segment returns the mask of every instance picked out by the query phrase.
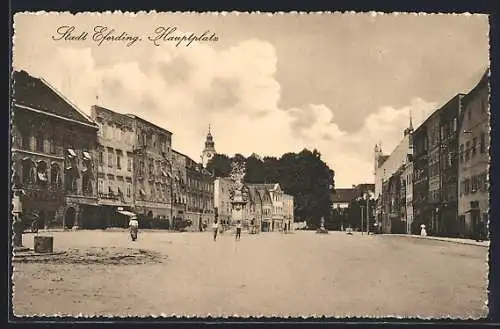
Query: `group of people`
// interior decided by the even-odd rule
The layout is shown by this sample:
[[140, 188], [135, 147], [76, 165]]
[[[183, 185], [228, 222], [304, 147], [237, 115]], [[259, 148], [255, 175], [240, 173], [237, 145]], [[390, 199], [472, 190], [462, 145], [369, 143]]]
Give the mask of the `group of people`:
[[[215, 220], [213, 224], [212, 223], [213, 235], [213, 240], [216, 241], [218, 233], [219, 233], [219, 225], [218, 220]], [[239, 219], [236, 223], [236, 233], [235, 238], [236, 240], [240, 240], [241, 239], [241, 235], [242, 225], [240, 220]], [[223, 229], [220, 230], [221, 234], [223, 233]]]

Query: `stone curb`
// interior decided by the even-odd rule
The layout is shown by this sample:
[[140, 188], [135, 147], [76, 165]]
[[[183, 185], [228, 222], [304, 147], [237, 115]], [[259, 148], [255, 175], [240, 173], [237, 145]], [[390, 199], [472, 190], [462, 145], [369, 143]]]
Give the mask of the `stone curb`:
[[481, 244], [473, 241], [464, 241], [458, 240], [448, 239], [437, 237], [427, 236], [425, 237], [417, 235], [392, 234], [383, 234], [381, 235], [388, 236], [408, 237], [410, 238], [419, 239], [432, 240], [437, 241], [448, 242], [458, 244], [469, 245], [489, 248], [490, 244], [489, 243], [485, 244]]

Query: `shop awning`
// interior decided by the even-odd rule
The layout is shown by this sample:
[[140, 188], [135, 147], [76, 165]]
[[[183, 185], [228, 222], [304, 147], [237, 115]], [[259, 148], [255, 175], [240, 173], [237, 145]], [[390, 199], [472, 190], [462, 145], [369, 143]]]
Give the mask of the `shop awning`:
[[83, 154], [84, 159], [89, 160], [91, 160], [92, 159], [90, 154], [88, 152], [84, 151]]
[[163, 169], [162, 172], [163, 176], [171, 178], [172, 177], [170, 173], [169, 172], [165, 172]]
[[68, 149], [67, 150], [68, 154], [72, 157], [76, 157], [76, 154], [74, 150], [70, 148]]
[[136, 217], [138, 216], [134, 213], [129, 211], [121, 210], [120, 211], [116, 211], [119, 213], [126, 216], [131, 217]]
[[140, 194], [144, 196], [146, 195], [145, 191], [142, 189], [140, 189]]

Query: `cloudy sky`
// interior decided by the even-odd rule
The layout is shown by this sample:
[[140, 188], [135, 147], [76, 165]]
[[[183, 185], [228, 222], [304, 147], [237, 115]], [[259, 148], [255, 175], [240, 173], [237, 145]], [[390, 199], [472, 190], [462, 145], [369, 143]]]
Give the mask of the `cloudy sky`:
[[[90, 113], [90, 106], [96, 103], [121, 113], [134, 113], [173, 132], [173, 147], [198, 161], [210, 122], [218, 151], [230, 155], [236, 153], [278, 156], [289, 151], [299, 151], [304, 148], [317, 148], [331, 168], [336, 171], [336, 187], [349, 187], [353, 184], [373, 181], [373, 146], [380, 141], [385, 152], [390, 152], [399, 140], [412, 112], [415, 127], [435, 109], [460, 92], [468, 92], [477, 82], [489, 64], [488, 45], [488, 17], [479, 15], [443, 15], [295, 14], [274, 15], [260, 14], [175, 14], [78, 14], [18, 14], [15, 18], [14, 54], [13, 66], [45, 79], [63, 93], [84, 112]], [[157, 27], [178, 28], [170, 36], [212, 34], [216, 34], [218, 41], [202, 41], [176, 46], [174, 41], [160, 41], [156, 47], [147, 37], [154, 37]], [[107, 26], [116, 37], [123, 32], [142, 39], [129, 46], [123, 41], [106, 41], [99, 44], [92, 39], [95, 26]], [[53, 40], [59, 26], [74, 26], [73, 37], [88, 31], [86, 40]]]

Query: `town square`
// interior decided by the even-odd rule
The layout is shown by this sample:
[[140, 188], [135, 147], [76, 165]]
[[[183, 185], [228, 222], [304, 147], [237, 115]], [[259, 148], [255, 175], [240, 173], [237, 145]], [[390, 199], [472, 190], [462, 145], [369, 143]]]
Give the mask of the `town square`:
[[[16, 317], [84, 316], [131, 317], [295, 317], [465, 319], [488, 317], [490, 215], [490, 77], [488, 22], [486, 15], [282, 14], [177, 15], [172, 13], [102, 14], [45, 13], [40, 15], [26, 12], [15, 15], [15, 48], [12, 73], [11, 154], [12, 310]], [[147, 36], [153, 29], [159, 36], [149, 43]], [[92, 30], [101, 37], [92, 41]]]
[[[307, 317], [317, 314], [336, 317], [387, 317], [393, 314], [406, 317], [418, 317], [424, 314], [429, 318], [463, 317], [475, 319], [487, 316], [487, 247], [399, 236], [366, 235], [335, 232], [323, 235], [308, 231], [297, 231], [292, 234], [272, 233], [251, 235], [245, 231], [240, 241], [236, 241], [232, 232], [225, 232], [214, 243], [209, 232], [197, 233], [164, 233], [160, 231], [142, 231], [136, 243], [131, 242], [125, 229], [107, 232], [101, 231], [58, 232], [43, 233], [54, 237], [57, 247], [54, 251], [81, 250], [83, 256], [65, 262], [56, 255], [39, 262], [33, 255], [30, 260], [14, 259], [14, 313], [20, 316], [33, 314], [56, 315], [145, 316], [192, 316], [205, 317], [250, 316]], [[120, 256], [129, 256], [110, 262], [85, 256], [87, 252], [107, 249]], [[134, 261], [133, 252], [128, 249], [158, 252], [151, 259]], [[32, 234], [26, 234], [26, 246], [33, 247]]]

